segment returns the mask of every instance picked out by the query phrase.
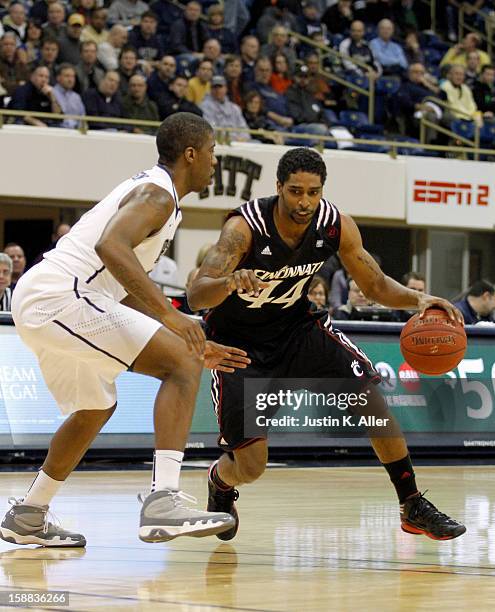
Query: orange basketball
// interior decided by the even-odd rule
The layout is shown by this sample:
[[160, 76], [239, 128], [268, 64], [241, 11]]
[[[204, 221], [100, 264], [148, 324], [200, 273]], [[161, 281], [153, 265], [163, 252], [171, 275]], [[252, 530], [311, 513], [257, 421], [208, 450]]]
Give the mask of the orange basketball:
[[403, 328], [400, 337], [400, 349], [407, 363], [421, 373], [431, 375], [441, 375], [455, 368], [462, 359], [465, 353], [467, 345], [466, 333], [463, 326], [456, 321], [452, 321], [445, 310], [434, 308], [427, 310], [423, 319], [417, 314], [410, 318]]

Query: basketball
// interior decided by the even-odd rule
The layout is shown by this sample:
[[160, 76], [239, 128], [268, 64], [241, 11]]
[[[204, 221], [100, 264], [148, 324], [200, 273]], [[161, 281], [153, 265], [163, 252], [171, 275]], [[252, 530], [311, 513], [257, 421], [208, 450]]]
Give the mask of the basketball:
[[410, 318], [403, 328], [400, 337], [400, 349], [407, 363], [421, 373], [429, 375], [441, 375], [455, 368], [464, 356], [467, 345], [466, 333], [463, 326], [456, 321], [452, 321], [445, 310], [435, 308], [427, 310], [423, 319], [417, 314]]

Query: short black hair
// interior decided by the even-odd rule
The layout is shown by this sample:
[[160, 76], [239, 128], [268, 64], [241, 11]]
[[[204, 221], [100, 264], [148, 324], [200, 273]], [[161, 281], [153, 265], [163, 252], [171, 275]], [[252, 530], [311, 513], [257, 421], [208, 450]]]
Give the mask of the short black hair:
[[156, 138], [156, 143], [160, 159], [164, 164], [174, 164], [188, 147], [199, 149], [203, 146], [208, 136], [213, 133], [213, 128], [207, 121], [198, 115], [186, 112], [179, 112], [171, 115], [163, 121], [158, 130]]
[[325, 163], [320, 155], [316, 150], [306, 147], [298, 147], [290, 150], [281, 157], [277, 169], [277, 179], [283, 185], [289, 178], [290, 174], [302, 171], [320, 176], [322, 185], [324, 185], [327, 174]]
[[483, 280], [478, 280], [468, 289], [467, 296], [480, 297], [486, 292], [490, 293], [492, 296], [495, 292], [495, 288], [493, 284], [487, 281]]
[[402, 279], [402, 283], [405, 287], [406, 286], [410, 280], [417, 280], [421, 281], [426, 282], [425, 276], [424, 275], [414, 271], [410, 271], [403, 275]]
[[487, 70], [495, 70], [495, 66], [491, 64], [485, 64], [481, 69], [481, 74], [485, 72]]

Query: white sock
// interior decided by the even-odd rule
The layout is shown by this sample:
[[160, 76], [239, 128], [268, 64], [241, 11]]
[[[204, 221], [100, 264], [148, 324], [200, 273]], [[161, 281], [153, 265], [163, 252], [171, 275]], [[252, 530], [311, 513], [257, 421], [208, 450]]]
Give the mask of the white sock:
[[151, 492], [166, 489], [179, 489], [179, 484], [180, 472], [184, 453], [176, 450], [156, 450], [154, 453], [153, 470], [152, 477]]
[[36, 477], [23, 500], [23, 504], [40, 506], [49, 505], [52, 499], [56, 494], [64, 481], [55, 480], [48, 476], [43, 470], [40, 469]]

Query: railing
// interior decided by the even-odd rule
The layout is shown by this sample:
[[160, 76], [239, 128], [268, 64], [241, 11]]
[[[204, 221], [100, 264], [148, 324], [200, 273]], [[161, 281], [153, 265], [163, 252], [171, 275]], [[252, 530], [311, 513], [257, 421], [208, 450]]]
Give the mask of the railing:
[[[99, 117], [47, 113], [27, 111], [17, 111], [6, 109], [0, 109], [0, 130], [5, 124], [5, 117], [29, 117], [57, 121], [68, 119], [77, 121], [80, 125], [78, 131], [84, 134], [88, 132], [88, 123], [94, 123], [113, 124], [117, 126], [159, 128], [160, 122], [119, 118]], [[472, 141], [459, 136], [453, 132], [445, 130], [452, 137], [470, 145], [465, 147], [455, 146], [432, 145], [391, 140], [366, 139], [352, 138], [352, 144], [361, 145], [373, 145], [381, 147], [389, 147], [387, 152], [393, 159], [399, 155], [399, 149], [422, 149], [428, 151], [448, 152], [462, 154], [475, 154], [477, 159], [479, 155], [489, 155], [495, 157], [495, 149], [474, 148]], [[228, 145], [232, 142], [231, 133], [249, 133], [252, 137], [276, 135], [286, 139], [308, 140], [312, 142], [317, 142], [316, 148], [323, 150], [325, 142], [350, 142], [349, 138], [342, 137], [326, 136], [304, 133], [296, 133], [248, 129], [235, 127], [231, 128], [223, 127], [214, 129], [218, 143]], [[431, 127], [440, 127], [432, 123]], [[437, 102], [436, 97], [430, 100]]]
[[375, 84], [373, 78], [368, 78], [369, 89], [366, 89], [354, 83], [331, 71], [321, 69], [321, 62], [326, 57], [334, 57], [341, 61], [346, 60], [367, 71], [369, 70], [369, 66], [363, 61], [344, 55], [330, 47], [316, 42], [310, 38], [293, 31], [288, 31], [289, 36], [290, 36], [322, 53], [318, 53], [320, 61], [320, 68], [319, 73], [323, 76], [340, 84], [368, 98], [368, 118], [370, 123], [374, 123], [375, 100]]
[[477, 29], [465, 21], [465, 16], [467, 12], [463, 3], [459, 8], [458, 27], [458, 33], [459, 41], [463, 38], [466, 32], [472, 32], [477, 34], [481, 40], [485, 41], [487, 46], [487, 52], [490, 56], [492, 55], [493, 41], [493, 36], [495, 24], [495, 19], [494, 17], [483, 12], [471, 5], [471, 11], [479, 17], [484, 23], [485, 30], [486, 34]]
[[[423, 102], [432, 102], [453, 113], [464, 116], [465, 120], [472, 121], [474, 122], [474, 140], [471, 140], [464, 136], [460, 135], [445, 127], [431, 121], [422, 116], [420, 120], [420, 142], [424, 145], [426, 138], [426, 128], [429, 128], [441, 133], [470, 146], [477, 151], [483, 151], [479, 148], [480, 142], [480, 124], [470, 115], [453, 107], [441, 99], [432, 96], [424, 98]], [[479, 161], [479, 152], [472, 151], [474, 154], [474, 159]], [[495, 155], [495, 151], [492, 151], [491, 155]]]

